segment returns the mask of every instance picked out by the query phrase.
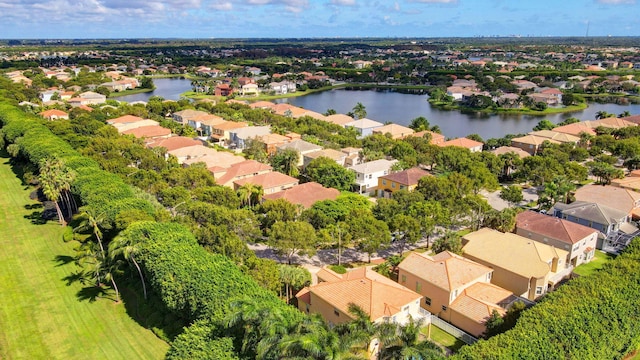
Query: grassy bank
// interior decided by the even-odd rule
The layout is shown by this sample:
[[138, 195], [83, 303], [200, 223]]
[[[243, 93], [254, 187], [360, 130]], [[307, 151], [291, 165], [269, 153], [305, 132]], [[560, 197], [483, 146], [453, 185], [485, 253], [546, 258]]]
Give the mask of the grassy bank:
[[532, 115], [541, 116], [560, 113], [569, 113], [583, 110], [587, 108], [589, 104], [583, 103], [566, 107], [554, 108], [550, 107], [542, 111], [539, 111], [526, 108], [510, 109], [512, 108], [502, 108], [492, 109], [494, 108], [481, 109], [469, 108], [455, 104], [432, 101], [429, 101], [431, 105], [439, 109], [444, 110], [468, 112], [486, 113], [493, 114], [513, 114]]
[[0, 240], [0, 245], [3, 250], [0, 254], [0, 294], [0, 359], [162, 359], [168, 348], [167, 344], [142, 327], [127, 314], [123, 304], [115, 304], [108, 294], [104, 297], [93, 297], [76, 282], [67, 283], [70, 275], [77, 269], [71, 260], [74, 244], [62, 242], [63, 228], [55, 222], [40, 222], [41, 204], [29, 199], [31, 188], [25, 188], [12, 171], [5, 152], [0, 152]]
[[137, 94], [151, 92], [155, 90], [155, 88], [150, 89], [148, 88], [136, 88], [136, 89], [120, 91], [118, 92], [114, 92], [110, 93], [108, 97], [111, 98], [115, 98], [124, 96]]

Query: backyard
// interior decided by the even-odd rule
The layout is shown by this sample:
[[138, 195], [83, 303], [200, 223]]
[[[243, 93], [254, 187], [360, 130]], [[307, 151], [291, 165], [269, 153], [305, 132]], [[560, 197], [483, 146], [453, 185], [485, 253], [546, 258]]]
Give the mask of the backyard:
[[62, 242], [63, 227], [53, 221], [42, 223], [40, 215], [42, 206], [29, 198], [32, 188], [23, 186], [12, 170], [5, 151], [0, 153], [0, 265], [0, 347], [0, 359], [162, 359], [169, 346], [135, 321], [127, 313], [123, 303], [114, 303], [111, 292], [98, 297], [85, 293], [81, 284], [67, 279], [76, 269], [72, 260], [74, 244]]

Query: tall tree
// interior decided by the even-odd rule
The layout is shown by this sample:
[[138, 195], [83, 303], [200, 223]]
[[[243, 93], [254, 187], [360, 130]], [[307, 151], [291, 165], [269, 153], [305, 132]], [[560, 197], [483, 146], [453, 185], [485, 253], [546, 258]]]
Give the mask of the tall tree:
[[276, 154], [271, 157], [270, 162], [273, 169], [280, 172], [293, 177], [297, 177], [299, 174], [298, 165], [300, 154], [296, 151], [292, 149], [285, 149], [284, 151], [280, 151]]
[[140, 250], [139, 243], [141, 239], [138, 239], [131, 236], [126, 236], [124, 233], [115, 238], [110, 242], [108, 247], [109, 251], [109, 255], [112, 261], [120, 257], [127, 261], [128, 264], [133, 264], [139, 276], [143, 290], [143, 294], [145, 301], [147, 298], [147, 291], [144, 277], [141, 269], [135, 257], [139, 254]]
[[285, 255], [288, 265], [291, 265], [293, 256], [297, 254], [300, 255], [311, 255], [315, 253], [315, 248], [316, 236], [314, 228], [309, 224], [305, 222], [293, 221], [285, 221], [283, 222], [277, 222], [270, 227], [268, 240], [269, 246], [273, 248], [279, 255]]
[[72, 183], [75, 178], [75, 172], [65, 166], [65, 165], [61, 160], [48, 158], [50, 159], [43, 159], [39, 164], [39, 169], [40, 173], [38, 178], [42, 191], [46, 198], [54, 203], [58, 215], [59, 221], [61, 225], [67, 225], [59, 203], [63, 194], [68, 202], [66, 206], [69, 212], [72, 204], [69, 200], [69, 191]]
[[348, 225], [350, 235], [357, 247], [368, 255], [368, 260], [370, 263], [372, 254], [387, 246], [391, 240], [389, 228], [385, 222], [374, 217], [370, 210], [361, 210], [353, 210], [348, 217], [346, 222]]
[[353, 108], [352, 111], [355, 116], [359, 119], [362, 119], [366, 117], [367, 113], [366, 108], [362, 103], [358, 102]]

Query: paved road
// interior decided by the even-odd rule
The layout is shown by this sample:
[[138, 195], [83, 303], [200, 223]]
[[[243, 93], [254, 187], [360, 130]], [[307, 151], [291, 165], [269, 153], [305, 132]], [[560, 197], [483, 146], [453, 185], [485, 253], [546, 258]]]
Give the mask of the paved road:
[[[494, 209], [499, 211], [509, 207], [508, 203], [500, 198], [500, 190], [492, 192], [487, 192], [486, 190], [482, 190], [480, 193], [488, 202]], [[524, 205], [532, 201], [538, 201], [537, 189], [535, 187], [531, 187], [523, 190], [523, 194], [524, 200], [519, 205]]]

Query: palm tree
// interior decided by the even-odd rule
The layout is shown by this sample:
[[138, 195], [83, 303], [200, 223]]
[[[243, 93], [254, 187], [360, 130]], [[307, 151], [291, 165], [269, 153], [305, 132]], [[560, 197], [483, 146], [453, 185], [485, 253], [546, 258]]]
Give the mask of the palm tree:
[[382, 342], [382, 347], [378, 359], [381, 360], [416, 360], [439, 359], [444, 359], [442, 349], [432, 342], [428, 340], [420, 341], [420, 330], [424, 325], [424, 319], [415, 320], [411, 318], [406, 325], [396, 327], [396, 332], [386, 342]]
[[359, 119], [365, 118], [367, 114], [365, 106], [362, 103], [358, 102], [354, 107], [352, 110], [353, 114]]
[[352, 343], [349, 337], [340, 337], [337, 332], [331, 330], [325, 321], [316, 313], [305, 318], [296, 328], [292, 333], [288, 334], [282, 338], [278, 346], [280, 353], [280, 359], [303, 359], [336, 360], [365, 359], [363, 356], [353, 354], [350, 350]]
[[595, 115], [596, 119], [603, 119], [612, 117], [616, 117], [615, 114], [612, 114], [605, 111], [597, 111]]
[[121, 235], [116, 237], [109, 245], [109, 255], [111, 260], [115, 260], [119, 256], [123, 257], [128, 263], [133, 263], [139, 275], [141, 283], [142, 283], [144, 299], [147, 300], [147, 292], [144, 277], [140, 267], [135, 258], [135, 257], [140, 251], [137, 240], [130, 237]]
[[80, 245], [80, 247], [76, 249], [77, 254], [75, 260], [76, 265], [86, 270], [83, 277], [85, 279], [92, 279], [95, 283], [97, 287], [101, 287], [104, 282], [110, 282], [115, 292], [116, 297], [115, 302], [120, 302], [119, 290], [115, 280], [115, 275], [120, 265], [119, 261], [111, 262], [110, 259], [106, 258], [102, 249], [98, 250], [93, 242], [87, 242]]
[[105, 220], [103, 214], [95, 215], [91, 209], [84, 207], [82, 213], [78, 216], [82, 219], [79, 225], [72, 230], [75, 232], [80, 232], [90, 230], [95, 237], [98, 243], [103, 257], [106, 257], [104, 248], [102, 240], [102, 233], [101, 228], [104, 221]]
[[[75, 173], [70, 169], [66, 168], [62, 161], [55, 159], [42, 159], [39, 164], [39, 169], [40, 173], [38, 177], [39, 183], [45, 197], [54, 203], [57, 213], [59, 221], [61, 225], [67, 225], [65, 220], [58, 202], [62, 194], [69, 191], [72, 183], [75, 178]], [[67, 207], [70, 211], [71, 205], [67, 202]], [[67, 195], [67, 201], [69, 198]]]

